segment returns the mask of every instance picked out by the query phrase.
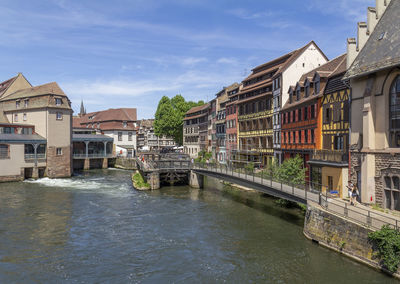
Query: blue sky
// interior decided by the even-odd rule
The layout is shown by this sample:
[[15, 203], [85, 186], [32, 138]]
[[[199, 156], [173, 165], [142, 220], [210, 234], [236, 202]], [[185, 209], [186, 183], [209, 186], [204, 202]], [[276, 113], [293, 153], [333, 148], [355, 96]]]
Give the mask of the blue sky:
[[367, 7], [376, 4], [373, 0], [262, 0], [256, 1], [208, 0], [36, 0], [1, 0], [0, 5], [0, 81], [6, 80], [21, 71], [33, 85], [56, 81], [70, 98], [74, 111], [78, 112], [82, 98], [88, 111], [122, 107], [137, 107], [139, 119], [153, 117], [158, 101], [163, 95], [172, 96], [179, 94], [190, 100], [209, 100], [223, 87], [242, 80], [249, 74], [252, 68], [314, 40], [330, 59], [346, 52], [346, 37], [356, 37], [356, 22], [366, 20]]

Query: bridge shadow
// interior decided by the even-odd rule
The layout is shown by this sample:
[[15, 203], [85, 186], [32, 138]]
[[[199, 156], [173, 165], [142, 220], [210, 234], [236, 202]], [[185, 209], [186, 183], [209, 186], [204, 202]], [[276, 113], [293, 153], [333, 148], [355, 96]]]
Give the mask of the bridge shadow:
[[228, 184], [223, 184], [215, 178], [207, 177], [204, 189], [208, 191], [219, 191], [222, 196], [229, 199], [242, 204], [251, 208], [267, 214], [278, 218], [292, 224], [303, 227], [304, 223], [304, 214], [300, 209], [296, 208], [288, 208], [282, 207], [275, 202], [279, 199], [270, 195], [253, 190], [248, 191]]

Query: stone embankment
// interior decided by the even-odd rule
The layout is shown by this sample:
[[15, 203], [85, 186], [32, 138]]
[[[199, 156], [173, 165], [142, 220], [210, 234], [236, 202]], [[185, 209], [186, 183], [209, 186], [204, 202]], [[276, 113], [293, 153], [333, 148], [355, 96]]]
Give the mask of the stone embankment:
[[136, 170], [137, 168], [136, 160], [132, 158], [126, 158], [118, 157], [115, 159], [115, 163], [114, 167], [117, 168], [131, 170]]
[[[368, 238], [368, 233], [373, 231], [371, 229], [334, 214], [323, 209], [322, 207], [315, 203], [309, 203], [308, 206], [305, 217], [304, 228], [304, 235], [308, 238], [324, 246], [341, 253], [353, 259], [380, 270], [385, 271], [385, 270], [381, 265], [379, 258], [376, 257], [374, 247], [372, 243]], [[400, 268], [393, 276], [400, 279]]]

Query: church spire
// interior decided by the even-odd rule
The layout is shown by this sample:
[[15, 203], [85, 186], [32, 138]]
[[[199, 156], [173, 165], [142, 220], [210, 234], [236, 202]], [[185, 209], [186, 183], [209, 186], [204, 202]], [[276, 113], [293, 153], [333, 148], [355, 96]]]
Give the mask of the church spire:
[[82, 116], [86, 114], [86, 112], [85, 108], [83, 104], [83, 100], [81, 100], [81, 104], [80, 109], [79, 116]]

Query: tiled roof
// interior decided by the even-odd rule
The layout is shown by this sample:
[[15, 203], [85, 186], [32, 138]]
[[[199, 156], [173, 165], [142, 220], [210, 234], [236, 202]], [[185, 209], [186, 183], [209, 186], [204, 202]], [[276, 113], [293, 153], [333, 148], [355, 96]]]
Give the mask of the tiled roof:
[[199, 106], [192, 107], [187, 113], [186, 111], [186, 115], [194, 113], [207, 109], [209, 107], [209, 103]]
[[52, 82], [46, 84], [37, 86], [30, 88], [24, 89], [17, 91], [2, 99], [1, 98], [2, 101], [11, 100], [29, 97], [52, 94], [66, 97], [65, 93], [61, 89], [56, 82]]
[[28, 142], [32, 141], [40, 143], [46, 143], [46, 139], [43, 137], [37, 134], [6, 134], [2, 133], [1, 135], [0, 133], [0, 142], [4, 142], [13, 143], [11, 142], [18, 143]]
[[372, 33], [347, 72], [343, 78], [346, 79], [362, 76], [381, 70], [397, 66], [400, 64], [400, 34], [399, 30], [400, 16], [400, 1], [396, 0], [397, 1], [391, 1]]
[[[89, 113], [83, 116], [82, 117], [81, 123], [90, 123], [99, 122], [101, 123], [107, 121], [137, 121], [137, 113], [136, 108], [119, 108], [117, 109], [110, 109], [102, 111], [95, 112]], [[88, 118], [92, 117], [92, 119]]]
[[[284, 110], [300, 105], [304, 103], [320, 97], [324, 94], [324, 91], [327, 84], [328, 79], [333, 76], [336, 76], [340, 74], [339, 72], [344, 73], [343, 68], [346, 69], [346, 58], [347, 58], [346, 54], [343, 54], [316, 68], [305, 74], [303, 74], [298, 83], [299, 83], [302, 89], [301, 92], [301, 98], [297, 101], [298, 100], [293, 100], [291, 104], [289, 99], [282, 109]], [[307, 77], [309, 79], [313, 78], [317, 72], [322, 78], [326, 78], [326, 80], [320, 80], [320, 91], [318, 95], [313, 95], [315, 94], [310, 93], [308, 97], [304, 97], [304, 83]], [[295, 90], [297, 86], [291, 86], [292, 89]]]
[[0, 98], [2, 95], [7, 89], [14, 81], [17, 77], [17, 76], [14, 77], [9, 79], [5, 81], [0, 83]]

